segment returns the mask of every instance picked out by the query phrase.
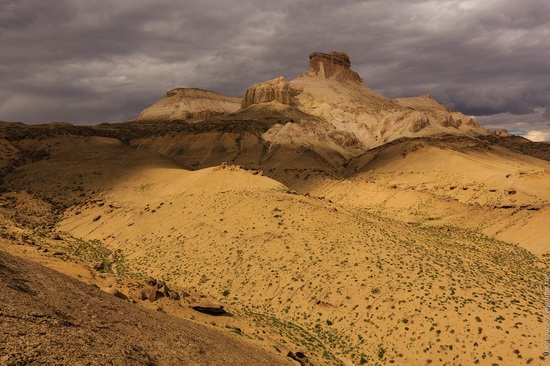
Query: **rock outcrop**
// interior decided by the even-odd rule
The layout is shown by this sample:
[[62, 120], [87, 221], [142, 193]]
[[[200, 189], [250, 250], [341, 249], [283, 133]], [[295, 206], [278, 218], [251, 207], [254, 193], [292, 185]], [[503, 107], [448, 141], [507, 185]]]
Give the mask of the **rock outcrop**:
[[491, 133], [491, 135], [501, 137], [510, 137], [513, 135], [508, 132], [509, 131], [502, 129], [498, 129], [500, 130], [494, 130], [490, 131]]
[[288, 361], [281, 355], [265, 351], [242, 337], [235, 337], [213, 328], [158, 311], [150, 311], [108, 295], [89, 285], [32, 261], [8, 254], [3, 245], [0, 256], [0, 365], [210, 365], [260, 365], [289, 366]]
[[163, 121], [186, 120], [202, 120], [209, 119], [225, 115], [238, 110], [241, 106], [241, 98], [230, 97], [216, 92], [199, 89], [185, 88], [178, 88], [170, 90], [166, 93], [165, 97], [146, 109], [142, 111], [136, 121]]
[[191, 308], [196, 311], [206, 314], [215, 316], [219, 316], [224, 315], [229, 316], [230, 314], [226, 311], [225, 310], [223, 306], [216, 306], [211, 305], [207, 306], [192, 306]]
[[178, 292], [168, 288], [168, 287], [164, 281], [148, 277], [143, 282], [145, 286], [134, 293], [134, 298], [141, 301], [146, 300], [153, 302], [163, 297], [169, 298], [173, 300], [179, 300], [180, 296]]
[[365, 151], [403, 137], [417, 137], [440, 134], [490, 135], [490, 132], [481, 127], [473, 118], [452, 110], [427, 94], [416, 97], [390, 99], [367, 87], [360, 76], [351, 69], [351, 62], [347, 54], [342, 52], [312, 52], [309, 57], [309, 70], [290, 82], [282, 76], [250, 86], [242, 99], [228, 97], [218, 93], [195, 89], [174, 89], [168, 92], [164, 98], [142, 112], [138, 120], [200, 120], [217, 119], [221, 121], [261, 121], [272, 127], [261, 138], [273, 146], [284, 144], [318, 150], [325, 160], [331, 160], [333, 155], [324, 153], [328, 151], [335, 152], [335, 156], [347, 159]]
[[286, 356], [296, 361], [302, 366], [313, 366], [313, 365], [309, 360], [307, 356], [302, 352], [298, 352], [294, 353], [291, 351], [289, 351]]
[[242, 109], [254, 104], [271, 102], [275, 101], [284, 104], [290, 104], [291, 97], [290, 94], [290, 88], [289, 83], [281, 75], [280, 77], [261, 83], [256, 84], [248, 88], [242, 101]]
[[[322, 151], [334, 151], [340, 156], [348, 158], [372, 148], [403, 137], [417, 137], [438, 134], [456, 134], [485, 135], [490, 133], [481, 127], [473, 118], [454, 111], [437, 101], [428, 94], [416, 97], [392, 99], [382, 96], [365, 85], [362, 78], [351, 68], [351, 63], [347, 54], [342, 52], [332, 52], [328, 53], [314, 52], [309, 57], [309, 70], [290, 82], [281, 77], [261, 83], [255, 84], [248, 88], [242, 103], [242, 109], [229, 117], [247, 120], [275, 120], [279, 122], [263, 135], [264, 140], [273, 145], [283, 145], [306, 146], [311, 149]], [[329, 158], [323, 153], [324, 160]]]
[[333, 52], [327, 53], [315, 52], [309, 55], [309, 75], [314, 75], [318, 77], [329, 79], [333, 78], [340, 81], [351, 81], [363, 84], [363, 79], [355, 72], [351, 70], [351, 63], [348, 55], [343, 52]]

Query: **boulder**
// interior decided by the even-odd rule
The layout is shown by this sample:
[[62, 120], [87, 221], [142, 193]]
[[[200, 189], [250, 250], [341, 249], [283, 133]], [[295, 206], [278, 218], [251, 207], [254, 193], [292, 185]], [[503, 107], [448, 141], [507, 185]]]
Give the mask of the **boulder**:
[[162, 297], [162, 294], [157, 291], [156, 287], [152, 286], [148, 286], [139, 290], [134, 294], [134, 298], [141, 301], [146, 300], [153, 302], [157, 300], [161, 297]]
[[171, 299], [176, 301], [180, 299], [180, 296], [178, 292], [174, 290], [167, 290], [167, 292], [166, 296]]
[[225, 311], [223, 306], [211, 306], [208, 305], [204, 306], [192, 306], [192, 309], [199, 312], [210, 315], [216, 316], [225, 315], [229, 315], [229, 313]]
[[307, 356], [302, 352], [298, 352], [294, 353], [291, 351], [290, 350], [286, 356], [300, 363], [301, 366], [313, 366], [313, 365], [309, 360]]
[[173, 300], [179, 300], [180, 296], [178, 292], [169, 288], [166, 283], [162, 280], [151, 277], [148, 277], [143, 280], [145, 287], [140, 289], [135, 292], [133, 297], [137, 300], [143, 301], [144, 300], [148, 300], [152, 302], [157, 300], [162, 297], [166, 297]]
[[149, 286], [156, 286], [157, 282], [154, 278], [150, 277], [148, 277], [144, 279], [144, 283]]

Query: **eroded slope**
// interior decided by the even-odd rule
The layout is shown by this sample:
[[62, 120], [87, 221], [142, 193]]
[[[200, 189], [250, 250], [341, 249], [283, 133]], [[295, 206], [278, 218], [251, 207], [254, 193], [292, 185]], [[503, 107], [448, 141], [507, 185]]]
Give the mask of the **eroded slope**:
[[269, 364], [286, 365], [290, 363], [231, 336], [223, 335], [199, 325], [163, 314], [151, 312], [102, 292], [98, 289], [31, 262], [0, 251], [0, 284], [1, 288], [0, 323], [0, 362], [4, 365], [34, 365], [75, 364], [103, 365], [107, 364], [128, 365], [203, 365], [208, 364], [247, 365]]

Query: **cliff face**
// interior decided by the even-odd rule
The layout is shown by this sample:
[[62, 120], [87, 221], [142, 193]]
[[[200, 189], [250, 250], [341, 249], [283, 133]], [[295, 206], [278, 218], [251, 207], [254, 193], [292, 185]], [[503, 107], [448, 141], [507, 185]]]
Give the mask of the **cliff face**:
[[261, 83], [256, 84], [248, 88], [242, 101], [242, 109], [254, 104], [271, 102], [275, 101], [284, 104], [290, 104], [290, 87], [288, 82], [281, 75], [281, 77]]
[[230, 113], [238, 110], [241, 105], [241, 99], [227, 96], [216, 92], [199, 89], [185, 88], [178, 88], [168, 91], [164, 97], [148, 108], [142, 111], [136, 121], [159, 121], [186, 120], [190, 119], [201, 120], [212, 118]]
[[[362, 84], [363, 80], [357, 73], [351, 70], [351, 63], [347, 54], [342, 52], [332, 52], [328, 54], [319, 52], [315, 52], [310, 55], [309, 70], [302, 76], [324, 79], [332, 79], [341, 82], [352, 81], [350, 82]], [[242, 102], [242, 109], [255, 104], [273, 102], [278, 102], [283, 104], [292, 105], [292, 94], [296, 94], [296, 90], [291, 89], [290, 83], [286, 81], [284, 77], [281, 76], [265, 82], [255, 84], [249, 87], [246, 92]]]
[[[256, 119], [260, 116], [265, 116], [272, 112], [280, 113], [280, 108], [272, 104], [276, 102], [288, 106], [285, 113], [291, 113], [296, 117], [298, 111], [302, 113], [302, 119], [291, 118], [296, 125], [291, 128], [278, 129], [276, 133], [265, 134], [264, 138], [271, 143], [286, 144], [290, 142], [303, 145], [330, 144], [333, 151], [338, 144], [341, 155], [356, 154], [358, 150], [366, 150], [403, 137], [417, 137], [438, 134], [456, 134], [483, 135], [489, 133], [472, 118], [451, 110], [428, 95], [409, 98], [390, 99], [379, 94], [365, 85], [362, 78], [351, 68], [351, 63], [347, 54], [340, 52], [321, 53], [316, 51], [309, 56], [309, 70], [290, 82], [281, 77], [251, 86], [247, 91], [242, 103], [243, 110], [238, 113], [242, 116], [247, 114], [250, 119]], [[347, 136], [345, 140], [332, 138], [329, 131], [336, 131]], [[301, 134], [306, 138], [298, 138]]]
[[229, 97], [214, 92], [196, 89], [174, 89], [168, 92], [165, 97], [141, 113], [137, 121], [187, 120], [196, 121], [213, 119], [230, 120], [259, 120], [279, 125], [272, 131], [264, 135], [265, 142], [276, 144], [292, 144], [298, 146], [322, 146], [343, 156], [353, 156], [360, 152], [403, 137], [418, 137], [439, 134], [486, 135], [490, 132], [481, 127], [473, 118], [454, 111], [434, 99], [429, 95], [407, 98], [390, 99], [367, 87], [360, 76], [351, 69], [351, 62], [347, 54], [342, 52], [327, 53], [315, 52], [309, 55], [309, 69], [294, 80], [288, 81], [282, 76], [250, 86], [242, 99]]
[[309, 76], [315, 76], [328, 79], [335, 79], [341, 81], [351, 81], [363, 84], [363, 79], [355, 72], [351, 70], [351, 63], [347, 54], [342, 52], [331, 52], [328, 54], [319, 52], [315, 52], [309, 55], [309, 64], [310, 68], [308, 72]]

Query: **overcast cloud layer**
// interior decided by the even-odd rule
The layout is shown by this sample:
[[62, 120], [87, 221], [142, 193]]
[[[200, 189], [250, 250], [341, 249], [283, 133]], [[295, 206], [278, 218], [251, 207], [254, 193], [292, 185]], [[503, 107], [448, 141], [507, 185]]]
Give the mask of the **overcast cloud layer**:
[[475, 117], [488, 128], [507, 128], [534, 139], [550, 139], [550, 2], [546, 0], [457, 0], [453, 1], [391, 0], [354, 1], [288, 0], [271, 1], [224, 0], [0, 0], [0, 120], [28, 122], [67, 121], [79, 124], [125, 121], [136, 117], [139, 112], [163, 96], [166, 91], [175, 87], [199, 87], [241, 97], [248, 85], [282, 75], [291, 80], [307, 69], [309, 52], [318, 51], [346, 51], [350, 56], [353, 69], [363, 77], [368, 86], [389, 97], [411, 96], [429, 93], [452, 108]]

